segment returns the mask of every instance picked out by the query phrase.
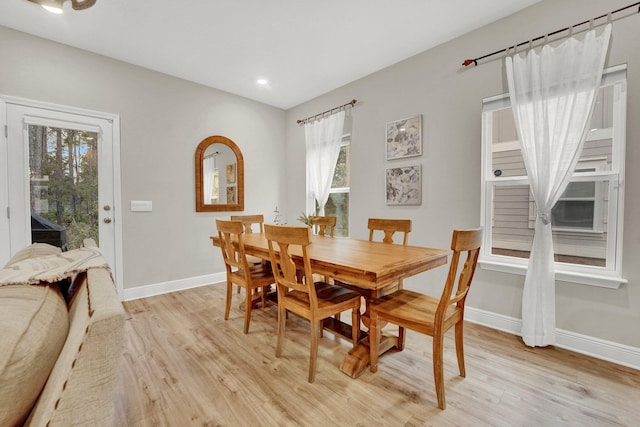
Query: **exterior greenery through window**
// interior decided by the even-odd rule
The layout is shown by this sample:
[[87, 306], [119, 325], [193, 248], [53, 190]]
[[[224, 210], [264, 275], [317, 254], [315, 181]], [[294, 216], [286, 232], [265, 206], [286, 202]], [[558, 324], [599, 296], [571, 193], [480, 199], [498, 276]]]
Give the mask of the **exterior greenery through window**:
[[[552, 211], [552, 222], [557, 278], [582, 283], [615, 287], [621, 281], [623, 197], [626, 102], [626, 65], [605, 70], [584, 148], [569, 185]], [[485, 228], [484, 242], [480, 262], [486, 268], [522, 273], [526, 267], [533, 238], [536, 209], [529, 187], [508, 94], [483, 100], [482, 169], [483, 188], [482, 201], [482, 222]]]
[[[349, 233], [349, 203], [350, 181], [350, 134], [343, 136], [339, 157], [337, 161], [330, 192], [329, 198], [325, 207], [325, 216], [336, 216], [337, 220], [335, 232], [335, 236], [348, 237]], [[315, 201], [313, 212], [317, 215], [319, 211], [319, 207]], [[313, 200], [311, 195], [309, 200]]]

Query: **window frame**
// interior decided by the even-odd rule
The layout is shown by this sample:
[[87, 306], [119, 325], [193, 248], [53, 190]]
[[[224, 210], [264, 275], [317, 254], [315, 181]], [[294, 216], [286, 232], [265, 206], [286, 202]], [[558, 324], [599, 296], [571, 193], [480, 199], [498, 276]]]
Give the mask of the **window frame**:
[[[591, 172], [578, 172], [573, 174], [572, 182], [596, 182], [596, 187], [609, 184], [608, 219], [602, 231], [592, 230], [554, 229], [554, 231], [577, 233], [600, 233], [607, 232], [606, 255], [606, 267], [601, 267], [555, 262], [556, 280], [609, 288], [617, 288], [628, 281], [622, 277], [622, 248], [624, 201], [624, 177], [626, 132], [627, 76], [627, 66], [624, 64], [606, 69], [603, 73], [601, 87], [613, 86], [612, 114], [613, 120], [610, 129], [592, 130], [590, 136], [601, 137], [609, 131], [612, 139], [612, 159], [611, 170], [602, 170]], [[483, 243], [478, 262], [485, 269], [522, 275], [526, 274], [529, 259], [492, 253], [494, 219], [493, 204], [493, 188], [504, 186], [529, 185], [528, 176], [493, 176], [492, 151], [493, 111], [512, 107], [508, 93], [482, 100], [481, 201], [481, 223], [484, 228]], [[518, 144], [517, 140], [501, 144]]]

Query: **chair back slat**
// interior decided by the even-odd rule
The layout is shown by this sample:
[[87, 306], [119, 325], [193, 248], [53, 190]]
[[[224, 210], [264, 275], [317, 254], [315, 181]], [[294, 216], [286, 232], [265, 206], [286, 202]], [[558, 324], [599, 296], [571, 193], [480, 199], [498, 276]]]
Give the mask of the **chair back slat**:
[[411, 220], [405, 219], [387, 219], [369, 218], [368, 221], [369, 237], [369, 241], [374, 241], [374, 236], [376, 231], [382, 231], [384, 235], [382, 241], [385, 243], [394, 243], [393, 236], [396, 232], [403, 233], [403, 245], [408, 245], [408, 235], [411, 230]]
[[315, 230], [318, 235], [325, 236], [328, 230], [330, 236], [334, 237], [335, 230], [337, 219], [337, 217], [333, 216], [309, 216], [309, 223], [313, 226]]
[[250, 234], [256, 232], [254, 229], [254, 224], [257, 224], [257, 232], [262, 233], [264, 232], [263, 224], [264, 222], [264, 215], [260, 214], [256, 215], [233, 215], [229, 217], [233, 221], [241, 221], [243, 224], [245, 233]]

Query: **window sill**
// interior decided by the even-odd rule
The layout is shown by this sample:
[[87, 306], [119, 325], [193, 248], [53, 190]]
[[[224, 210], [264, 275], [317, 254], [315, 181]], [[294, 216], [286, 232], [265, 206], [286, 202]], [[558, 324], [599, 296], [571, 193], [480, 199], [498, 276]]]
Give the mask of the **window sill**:
[[[555, 273], [556, 281], [561, 281], [581, 284], [611, 289], [619, 289], [622, 284], [626, 284], [627, 280], [621, 277], [605, 274], [584, 273], [571, 271], [564, 269], [558, 268]], [[519, 264], [489, 260], [479, 260], [478, 262], [482, 269], [521, 275], [526, 275], [527, 269], [527, 264]]]

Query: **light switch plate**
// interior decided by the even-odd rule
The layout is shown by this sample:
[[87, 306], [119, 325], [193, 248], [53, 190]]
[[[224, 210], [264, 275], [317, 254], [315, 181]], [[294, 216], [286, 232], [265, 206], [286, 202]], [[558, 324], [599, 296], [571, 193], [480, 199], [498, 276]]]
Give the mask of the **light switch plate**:
[[152, 210], [152, 201], [148, 201], [132, 200], [131, 203], [131, 211], [136, 212], [151, 212]]

